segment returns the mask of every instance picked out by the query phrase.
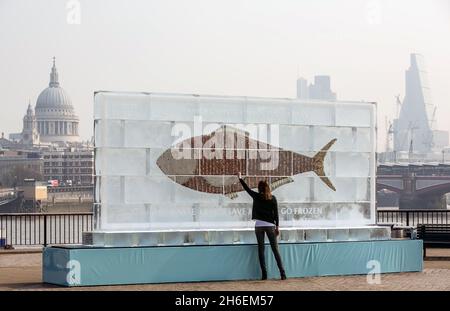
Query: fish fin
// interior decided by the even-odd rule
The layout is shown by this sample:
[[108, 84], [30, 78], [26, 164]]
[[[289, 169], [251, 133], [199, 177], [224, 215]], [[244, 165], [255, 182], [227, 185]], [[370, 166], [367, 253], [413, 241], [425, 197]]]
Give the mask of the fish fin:
[[225, 196], [226, 196], [231, 199], [232, 199], [232, 200], [237, 198], [238, 197], [237, 193], [233, 192], [230, 193], [225, 194]]
[[328, 151], [331, 147], [337, 140], [336, 137], [329, 142], [318, 152], [314, 155], [313, 159], [314, 171], [327, 186], [334, 191], [336, 191], [336, 189], [328, 177], [326, 177], [324, 170], [324, 159]]
[[272, 182], [270, 186], [272, 191], [286, 184], [295, 181], [290, 177], [286, 177], [284, 178], [283, 178], [274, 182]]
[[322, 176], [320, 176], [320, 178], [328, 187], [334, 191], [336, 191], [336, 189], [328, 177]]

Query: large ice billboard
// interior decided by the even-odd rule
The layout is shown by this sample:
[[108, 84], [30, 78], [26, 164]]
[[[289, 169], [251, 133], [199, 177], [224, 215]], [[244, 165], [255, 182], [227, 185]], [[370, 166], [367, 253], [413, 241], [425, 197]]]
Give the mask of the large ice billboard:
[[375, 224], [375, 125], [376, 107], [373, 103], [355, 102], [321, 102], [286, 99], [142, 93], [97, 92], [95, 96], [95, 141], [96, 209], [101, 230], [131, 230], [245, 228], [253, 227], [251, 216], [252, 200], [242, 188], [235, 174], [241, 172], [249, 186], [255, 188], [259, 180], [268, 181], [279, 203], [280, 227], [348, 227]]

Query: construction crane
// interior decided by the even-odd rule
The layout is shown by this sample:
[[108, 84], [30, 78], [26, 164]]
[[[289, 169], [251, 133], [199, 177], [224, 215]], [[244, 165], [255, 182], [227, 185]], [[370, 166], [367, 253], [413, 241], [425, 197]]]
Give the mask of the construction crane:
[[437, 107], [435, 106], [433, 110], [433, 111], [430, 121], [430, 129], [433, 130], [434, 130], [436, 119], [436, 113]]
[[436, 119], [436, 112], [437, 108], [435, 105], [433, 111], [430, 121], [429, 119], [429, 125], [431, 132], [431, 137], [428, 137], [427, 141], [430, 148], [431, 149], [433, 149], [435, 146], [435, 141], [433, 135], [435, 127]]
[[394, 130], [393, 129], [393, 122], [389, 120], [387, 115], [385, 116], [386, 134], [386, 143], [385, 141], [386, 147], [386, 152], [388, 152], [392, 151], [391, 148], [392, 143], [393, 139]]
[[401, 107], [402, 104], [400, 99], [400, 95], [397, 95], [395, 96], [396, 100], [396, 118], [399, 118]]
[[388, 116], [385, 117], [386, 133], [386, 152], [390, 152], [393, 151], [394, 153], [394, 158], [396, 158], [396, 150], [394, 150], [395, 146], [394, 145], [394, 139], [398, 139], [398, 137], [395, 137], [396, 132], [395, 134], [394, 124], [395, 120], [399, 118], [401, 106], [400, 94], [395, 96], [396, 101], [395, 108], [395, 117], [390, 120], [389, 121]]
[[409, 122], [408, 130], [409, 134], [409, 151], [408, 155], [409, 159], [409, 162], [411, 162], [413, 153], [414, 153], [414, 130], [420, 129], [419, 128], [419, 127], [411, 122]]

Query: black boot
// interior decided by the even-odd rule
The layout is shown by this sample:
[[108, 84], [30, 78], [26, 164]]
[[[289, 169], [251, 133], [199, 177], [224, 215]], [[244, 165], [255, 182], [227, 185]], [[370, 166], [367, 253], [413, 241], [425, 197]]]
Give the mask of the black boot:
[[282, 271], [280, 272], [281, 278], [281, 280], [286, 280], [287, 278], [285, 272], [286, 271]]
[[262, 275], [261, 280], [267, 280], [267, 272], [266, 271], [262, 271]]

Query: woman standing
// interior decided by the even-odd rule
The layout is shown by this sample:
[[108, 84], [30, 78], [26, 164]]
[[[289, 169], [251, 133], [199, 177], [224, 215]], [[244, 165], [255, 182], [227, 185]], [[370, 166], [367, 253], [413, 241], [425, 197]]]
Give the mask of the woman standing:
[[260, 265], [262, 273], [262, 280], [267, 280], [267, 271], [265, 261], [265, 247], [264, 243], [265, 235], [266, 234], [268, 238], [281, 275], [281, 280], [286, 280], [286, 275], [278, 249], [277, 238], [279, 234], [279, 221], [277, 203], [276, 198], [271, 193], [270, 187], [266, 181], [260, 181], [258, 184], [258, 192], [252, 191], [241, 177], [240, 171], [237, 175], [241, 184], [248, 194], [253, 198], [252, 219], [256, 220], [255, 225], [255, 233], [258, 245], [258, 253]]

